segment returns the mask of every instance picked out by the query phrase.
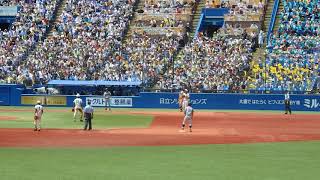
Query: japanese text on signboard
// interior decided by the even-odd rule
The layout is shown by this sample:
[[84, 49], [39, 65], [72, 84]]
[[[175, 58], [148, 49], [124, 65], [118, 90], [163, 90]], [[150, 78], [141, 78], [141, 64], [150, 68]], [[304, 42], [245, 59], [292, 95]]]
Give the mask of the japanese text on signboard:
[[[166, 105], [173, 104], [178, 104], [178, 99], [174, 98], [160, 98], [160, 104], [168, 104]], [[194, 105], [203, 104], [207, 104], [207, 99], [193, 99], [189, 101], [192, 102], [190, 103]]]
[[[110, 105], [114, 107], [132, 107], [132, 98], [124, 98], [112, 97], [110, 100]], [[101, 107], [105, 107], [107, 104], [108, 99], [107, 101], [104, 97], [87, 97], [86, 99], [86, 103], [87, 105], [90, 100], [92, 106]]]

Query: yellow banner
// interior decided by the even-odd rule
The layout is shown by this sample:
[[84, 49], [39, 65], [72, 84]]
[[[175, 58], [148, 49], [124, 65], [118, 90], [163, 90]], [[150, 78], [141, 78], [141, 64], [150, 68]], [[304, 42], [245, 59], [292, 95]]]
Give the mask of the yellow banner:
[[66, 98], [65, 96], [47, 96], [46, 99], [46, 105], [61, 105], [65, 106], [67, 105]]
[[34, 105], [38, 102], [36, 101], [40, 101], [42, 105], [61, 105], [65, 106], [67, 104], [66, 101], [66, 97], [64, 96], [21, 96], [21, 104], [26, 105]]

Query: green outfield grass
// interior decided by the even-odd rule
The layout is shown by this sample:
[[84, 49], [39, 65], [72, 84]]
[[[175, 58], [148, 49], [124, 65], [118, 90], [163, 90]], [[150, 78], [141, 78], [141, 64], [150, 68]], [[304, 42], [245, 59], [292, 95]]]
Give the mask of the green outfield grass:
[[[134, 127], [132, 128], [141, 127], [148, 127], [152, 121], [153, 117], [152, 116], [140, 115], [114, 114], [101, 109], [97, 109], [93, 121], [93, 129], [120, 128], [125, 128]], [[42, 128], [57, 128], [78, 129], [83, 127], [83, 122], [79, 122], [79, 116], [77, 122], [73, 122], [73, 114], [70, 108], [49, 108], [51, 109], [46, 108], [44, 114], [42, 118]], [[23, 111], [15, 112], [5, 111], [7, 112], [0, 111], [0, 116], [5, 116], [16, 117], [16, 120], [0, 120], [0, 128], [28, 128], [32, 127], [33, 119], [33, 108], [29, 107], [15, 108], [9, 107], [5, 109], [10, 109], [31, 110], [29, 111]], [[60, 112], [54, 111], [58, 109], [65, 110], [70, 110]], [[2, 106], [0, 109], [4, 109]]]
[[0, 148], [0, 170], [1, 180], [100, 180], [210, 180], [214, 179], [219, 180], [318, 180], [320, 174], [319, 167], [320, 153], [319, 155], [320, 142], [295, 142], [291, 143], [271, 143], [249, 144], [219, 145], [183, 146], [141, 147], [105, 148], [57, 149], [46, 149], [42, 148], [30, 149]]
[[[120, 112], [123, 114], [113, 114], [106, 111], [102, 108], [95, 108], [96, 111], [94, 120], [93, 121], [93, 125], [95, 129], [134, 127], [148, 127], [152, 121], [152, 116], [140, 115], [129, 115], [125, 112], [137, 112], [135, 111], [144, 112], [178, 112], [177, 109], [141, 109], [121, 108], [117, 109], [113, 108], [112, 112]], [[71, 112], [71, 108], [61, 107], [45, 107], [45, 114], [44, 112], [42, 127], [45, 128], [66, 128], [75, 129], [82, 128], [83, 123], [78, 121], [73, 123], [73, 113]], [[0, 120], [0, 128], [29, 128], [32, 126], [33, 116], [33, 106], [16, 107], [10, 106], [0, 106], [0, 116], [12, 116], [18, 118], [15, 120]], [[272, 111], [236, 110], [196, 110], [196, 112], [236, 112], [245, 113], [249, 112], [254, 113], [261, 113], [282, 114], [282, 111]], [[295, 114], [315, 114], [319, 112], [292, 112]], [[9, 110], [23, 110], [21, 111], [16, 111], [12, 112]]]

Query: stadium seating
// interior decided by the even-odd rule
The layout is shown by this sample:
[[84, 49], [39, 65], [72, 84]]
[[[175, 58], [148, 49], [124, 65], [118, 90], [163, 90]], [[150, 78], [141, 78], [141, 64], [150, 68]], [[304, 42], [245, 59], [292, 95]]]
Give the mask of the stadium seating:
[[[246, 90], [249, 84], [247, 79], [250, 69], [250, 63], [252, 59], [252, 54], [257, 45], [259, 33], [261, 28], [264, 6], [265, 2], [261, 1], [244, 1], [236, 3], [236, 1], [231, 1], [227, 4], [223, 0], [220, 5], [213, 5], [216, 7], [230, 7], [231, 11], [225, 15], [225, 25], [212, 37], [207, 37], [201, 33], [195, 40], [183, 48], [179, 58], [174, 61], [174, 66], [161, 77], [154, 89], [173, 89], [177, 90], [186, 88], [190, 89], [194, 92], [238, 92]], [[207, 5], [212, 2], [207, 1]], [[234, 18], [232, 20], [227, 18]], [[255, 15], [251, 14], [259, 13]]]
[[[278, 31], [272, 35], [267, 47], [267, 61], [258, 60], [250, 65], [260, 30], [265, 1], [249, 0], [240, 2], [232, 1], [208, 1], [206, 5], [217, 7], [231, 7], [231, 12], [225, 16], [226, 24], [212, 37], [208, 37], [202, 33], [182, 49], [181, 58], [175, 59], [179, 49], [187, 42], [191, 16], [198, 2], [193, 0], [175, 1], [146, 0], [143, 7], [142, 11], [133, 12], [134, 0], [102, 1], [68, 0], [50, 35], [45, 37], [58, 1], [41, 0], [36, 3], [21, 1], [12, 1], [0, 2], [4, 5], [12, 5], [16, 4], [22, 6], [17, 19], [9, 30], [1, 31], [0, 65], [0, 78], [3, 83], [44, 84], [53, 79], [62, 80], [95, 80], [118, 81], [143, 81], [143, 86], [164, 89], [173, 89], [190, 88], [194, 91], [238, 91], [247, 89], [258, 90], [276, 90], [308, 91], [312, 89], [319, 70], [318, 62], [319, 42], [319, 2], [315, 0], [305, 1], [282, 1], [284, 8], [280, 13], [280, 25]], [[130, 34], [123, 38], [130, 22]], [[129, 22], [134, 15], [134, 20]], [[29, 51], [35, 47], [35, 51]], [[24, 60], [28, 52], [28, 57]]]
[[[122, 39], [129, 20], [132, 15], [134, 1], [121, 0], [112, 2], [107, 1], [68, 0], [65, 8], [59, 18], [59, 23], [55, 24], [53, 33], [38, 47], [36, 51], [28, 57], [27, 62], [33, 65], [32, 67], [34, 74], [33, 83], [45, 83], [49, 80], [53, 79], [70, 80], [127, 80], [132, 81], [135, 77], [134, 72], [126, 73], [122, 72], [124, 64], [118, 52], [120, 48]], [[26, 68], [26, 66], [20, 68]]]
[[133, 6], [135, 1], [122, 0], [109, 2], [110, 1], [103, 1], [67, 0], [66, 5], [58, 19], [58, 23], [54, 24], [53, 32], [42, 42], [37, 46], [35, 51], [28, 55], [27, 60], [12, 68], [12, 74], [16, 74], [20, 77], [12, 77], [8, 74], [4, 75], [10, 78], [10, 82], [24, 83], [30, 85], [47, 83], [50, 79], [73, 80], [95, 80], [138, 81], [142, 80], [148, 84], [152, 84], [158, 76], [158, 74], [164, 72], [165, 64], [169, 61], [171, 61], [176, 50], [186, 34], [186, 28], [190, 19], [191, 14], [196, 2], [192, 1], [172, 1], [168, 4], [164, 1], [145, 1], [144, 13], [135, 15], [138, 17], [131, 25], [132, 33], [126, 40], [124, 44], [122, 44], [123, 37], [129, 23], [129, 19], [133, 16]]
[[[236, 36], [241, 34], [245, 29], [247, 33], [255, 33], [257, 34], [261, 28], [262, 24], [262, 21], [264, 17], [265, 2], [261, 0], [259, 1], [243, 0], [245, 1], [234, 1], [228, 2], [228, 7], [230, 8], [230, 12], [224, 16], [225, 24], [225, 28], [228, 32], [227, 34], [232, 35], [230, 34], [236, 35]], [[239, 30], [233, 31], [235, 29], [240, 29], [240, 33], [239, 34]]]
[[1, 42], [0, 51], [0, 80], [4, 82], [1, 83], [22, 83], [32, 79], [32, 75], [30, 73], [29, 64], [21, 61], [25, 58], [27, 52], [33, 47], [40, 41], [42, 40], [44, 36], [47, 31], [49, 25], [49, 21], [52, 19], [58, 0], [42, 0], [37, 2], [30, 1], [29, 3], [25, 3], [25, 1], [8, 1], [3, 5], [16, 5], [20, 6], [20, 10], [17, 15], [16, 20], [11, 26], [9, 30], [0, 31], [1, 37], [0, 44]]
[[161, 79], [158, 83], [158, 88], [163, 89], [177, 89], [188, 88], [194, 92], [207, 91], [219, 92], [232, 90], [233, 91], [237, 91], [245, 88], [244, 72], [248, 70], [252, 55], [252, 50], [253, 44], [251, 40], [240, 37], [235, 38], [223, 36], [217, 34], [211, 38], [201, 35], [190, 44], [183, 49], [183, 57], [175, 62], [173, 72], [169, 72], [164, 76]]
[[186, 0], [182, 1], [178, 0], [145, 0], [144, 11], [148, 13], [178, 13], [191, 14], [192, 12], [193, 7], [196, 3], [196, 1], [194, 0]]
[[186, 29], [189, 25], [191, 19], [192, 11], [197, 2], [191, 0], [182, 2], [183, 1], [154, 1], [148, 0], [145, 1], [144, 8], [142, 13], [137, 13], [135, 21], [131, 25], [131, 33], [125, 42], [123, 46], [124, 47], [122, 53], [124, 59], [128, 64], [125, 70], [136, 72], [139, 76], [139, 80], [143, 81], [146, 87], [151, 87], [155, 84], [159, 77], [159, 75], [164, 73], [169, 63], [171, 63], [176, 52], [180, 45], [184, 42], [187, 35]]
[[318, 60], [319, 62], [319, 56], [318, 56], [320, 44], [319, 23], [319, 2], [315, 0], [311, 0], [310, 2], [294, 1], [287, 1], [283, 0], [284, 9], [281, 11], [280, 16], [281, 20], [278, 32], [272, 35], [270, 42], [268, 44], [268, 54], [266, 64], [255, 64], [253, 68], [253, 82], [250, 86], [251, 89], [261, 89], [273, 91], [281, 91], [285, 90], [298, 91], [311, 91], [314, 87], [314, 81], [318, 75], [319, 69]]

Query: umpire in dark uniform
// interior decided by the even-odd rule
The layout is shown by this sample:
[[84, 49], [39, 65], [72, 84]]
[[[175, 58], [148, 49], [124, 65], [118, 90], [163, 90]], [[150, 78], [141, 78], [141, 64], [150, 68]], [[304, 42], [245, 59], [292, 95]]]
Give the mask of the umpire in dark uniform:
[[94, 109], [93, 108], [91, 105], [91, 101], [88, 101], [88, 102], [83, 111], [84, 113], [85, 123], [84, 130], [88, 130], [86, 129], [91, 130], [92, 128], [92, 122]]
[[290, 95], [288, 91], [286, 91], [285, 94], [285, 98], [284, 102], [285, 106], [285, 114], [288, 114], [288, 111], [291, 115], [290, 99]]

